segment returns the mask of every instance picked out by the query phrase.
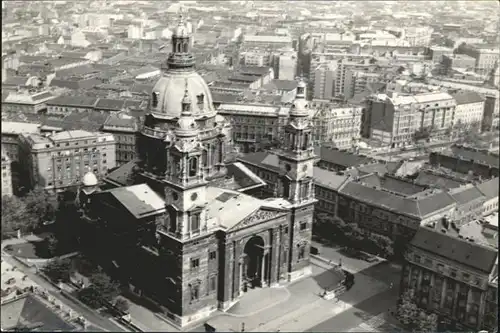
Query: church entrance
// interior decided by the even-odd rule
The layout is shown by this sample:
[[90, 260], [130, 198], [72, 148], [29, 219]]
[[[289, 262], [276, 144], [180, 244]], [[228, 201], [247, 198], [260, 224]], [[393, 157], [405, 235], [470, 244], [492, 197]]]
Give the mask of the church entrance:
[[254, 236], [248, 240], [246, 244], [244, 249], [245, 259], [243, 265], [243, 278], [245, 286], [244, 291], [248, 288], [262, 287], [264, 278], [266, 273], [265, 271], [264, 240], [259, 236]]

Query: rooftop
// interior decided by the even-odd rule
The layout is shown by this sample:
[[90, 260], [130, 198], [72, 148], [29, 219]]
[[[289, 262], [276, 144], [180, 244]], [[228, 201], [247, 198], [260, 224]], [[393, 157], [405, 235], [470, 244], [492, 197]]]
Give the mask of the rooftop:
[[450, 148], [448, 154], [446, 151], [442, 152], [447, 155], [450, 155], [461, 158], [465, 160], [473, 160], [475, 163], [488, 165], [499, 168], [500, 164], [499, 156], [490, 152], [483, 150], [472, 148], [465, 147], [457, 145], [455, 145]]
[[34, 295], [28, 293], [13, 300], [7, 301], [1, 305], [1, 318], [2, 330], [12, 330], [43, 331], [60, 331], [65, 332], [77, 330], [76, 328], [65, 321], [56, 314]]
[[107, 193], [111, 194], [114, 197], [137, 219], [143, 218], [152, 214], [157, 214], [165, 211], [165, 201], [146, 184], [139, 184], [130, 186], [114, 188], [100, 193], [97, 195], [103, 195]]
[[2, 134], [17, 134], [15, 135], [26, 133], [37, 133], [40, 131], [40, 127], [41, 125], [36, 123], [32, 123], [14, 122], [2, 121], [1, 124], [1, 130]]
[[485, 101], [485, 98], [476, 92], [472, 91], [468, 91], [462, 90], [452, 95], [458, 105], [483, 102]]
[[453, 221], [444, 222], [442, 219], [431, 224], [420, 227], [411, 242], [411, 245], [439, 256], [481, 271], [489, 274], [492, 270], [497, 258], [498, 252], [498, 245], [492, 247], [492, 241], [496, 241], [493, 236], [488, 230], [487, 226], [479, 221], [472, 221], [458, 228], [453, 224]]

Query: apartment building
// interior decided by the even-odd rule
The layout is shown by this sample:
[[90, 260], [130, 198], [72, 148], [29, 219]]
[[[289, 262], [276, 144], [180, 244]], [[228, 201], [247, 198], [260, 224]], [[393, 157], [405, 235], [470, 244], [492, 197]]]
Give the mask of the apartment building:
[[401, 96], [397, 93], [391, 93], [390, 96], [383, 94], [377, 95], [371, 102], [369, 111], [371, 116], [370, 137], [384, 144], [393, 147], [400, 147], [412, 144], [415, 139], [415, 134], [419, 132], [426, 132], [429, 134], [428, 139], [440, 138], [444, 138], [448, 135], [447, 131], [451, 130], [452, 124], [452, 118], [455, 111], [456, 103], [453, 97], [446, 93], [435, 92], [406, 96]]
[[405, 254], [405, 262], [402, 275], [401, 292], [411, 290], [418, 307], [438, 315], [438, 331], [463, 331], [496, 330], [498, 321], [498, 225], [491, 224], [484, 220], [477, 220], [458, 226], [452, 219], [442, 218], [419, 228], [415, 236], [411, 241]]
[[383, 73], [379, 71], [374, 68], [370, 68], [370, 71], [355, 69], [347, 69], [345, 76], [345, 84], [344, 95], [346, 99], [351, 99], [357, 94], [362, 93], [367, 90], [367, 86], [371, 83], [381, 82], [383, 78]]
[[430, 46], [426, 51], [426, 53], [433, 63], [437, 64], [441, 64], [443, 56], [447, 55], [452, 57], [453, 53], [453, 48], [444, 47], [440, 46]]
[[46, 136], [39, 134], [23, 134], [20, 138], [20, 149], [21, 161], [27, 174], [28, 182], [31, 188], [38, 187], [57, 192], [78, 185], [85, 173], [91, 171], [99, 178], [105, 175], [108, 170], [116, 166], [115, 140], [112, 134], [98, 132], [94, 133], [81, 130], [65, 131]]
[[7, 155], [2, 151], [1, 158], [1, 164], [2, 168], [1, 181], [2, 182], [1, 193], [2, 196], [12, 196], [13, 194], [12, 174], [11, 173], [11, 161]]
[[469, 91], [460, 91], [456, 93], [451, 94], [456, 102], [456, 106], [455, 111], [452, 118], [452, 122], [454, 127], [461, 127], [464, 131], [472, 125], [478, 124], [480, 129], [483, 118], [485, 103], [485, 98], [479, 94], [475, 92]]
[[295, 80], [297, 75], [297, 71], [298, 59], [297, 52], [292, 49], [288, 51], [280, 53], [277, 57], [277, 70], [275, 71], [277, 75], [277, 79], [284, 80]]
[[475, 59], [475, 69], [476, 73], [483, 75], [487, 75], [491, 70], [495, 68], [500, 58], [500, 51], [498, 46], [485, 44], [463, 44], [458, 49], [458, 53], [467, 55]]
[[441, 65], [442, 65], [441, 70], [443, 75], [451, 75], [454, 69], [475, 69], [475, 65], [476, 61], [473, 57], [463, 54], [456, 54], [454, 55], [443, 55]]
[[59, 96], [47, 102], [47, 114], [50, 115], [61, 116], [65, 116], [71, 113], [76, 112], [84, 112], [93, 111], [98, 100], [99, 99], [95, 97], [79, 96]]
[[112, 134], [115, 139], [116, 145], [116, 166], [119, 166], [135, 159], [136, 155], [136, 149], [137, 135], [139, 128], [136, 118], [124, 116], [110, 115], [103, 124], [102, 130], [103, 132]]
[[242, 152], [253, 152], [261, 149], [263, 143], [268, 142], [268, 143], [275, 142], [281, 138], [284, 132], [284, 128], [287, 123], [289, 115], [289, 107], [253, 104], [221, 104], [216, 111], [223, 116], [232, 124], [232, 136], [234, 146]]
[[402, 30], [401, 40], [402, 39], [408, 42], [410, 46], [414, 47], [415, 46], [425, 46], [423, 47], [429, 46], [433, 32], [433, 28], [429, 27], [410, 27]]
[[[332, 97], [341, 97], [345, 98], [346, 92], [346, 78], [349, 70], [360, 70], [373, 71], [377, 65], [371, 63], [372, 55], [364, 55], [341, 53], [311, 53], [310, 58], [309, 81], [310, 98], [329, 99], [330, 91], [330, 87], [332, 87], [331, 93]], [[315, 89], [316, 84], [323, 85], [324, 88]], [[320, 75], [320, 79], [316, 80], [316, 74]], [[314, 94], [318, 91], [318, 95]]]
[[19, 141], [20, 135], [25, 134], [36, 133], [40, 133], [41, 129], [41, 124], [31, 123], [12, 122], [2, 121], [1, 124], [1, 139], [2, 153], [5, 153], [11, 162], [19, 162]]
[[362, 107], [336, 105], [332, 103], [321, 103], [317, 101], [313, 101], [310, 107], [316, 110], [313, 119], [314, 128], [313, 129], [313, 138], [315, 142], [319, 144], [324, 143], [330, 144], [334, 147], [341, 149], [345, 149], [352, 148], [353, 144], [360, 139]]
[[272, 35], [249, 35], [245, 34], [242, 39], [242, 49], [256, 47], [277, 49], [282, 48], [289, 48], [293, 46], [293, 42], [292, 37], [288, 36]]
[[37, 114], [41, 112], [46, 111], [47, 107], [47, 102], [56, 97], [51, 92], [45, 91], [35, 91], [24, 90], [16, 92], [11, 91], [2, 101], [2, 107], [1, 105], [2, 112], [15, 113], [22, 113]]

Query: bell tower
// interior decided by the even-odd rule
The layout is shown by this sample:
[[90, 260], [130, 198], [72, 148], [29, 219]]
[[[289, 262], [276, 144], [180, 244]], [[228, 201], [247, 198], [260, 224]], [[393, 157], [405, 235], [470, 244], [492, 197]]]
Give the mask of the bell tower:
[[169, 186], [165, 187], [165, 200], [168, 216], [166, 226], [168, 233], [182, 240], [201, 235], [207, 230], [205, 211], [207, 183], [202, 170], [202, 159], [203, 147], [199, 139], [199, 129], [191, 110], [191, 103], [186, 82], [186, 88], [182, 103], [182, 112], [179, 118], [174, 131], [174, 136], [167, 151], [167, 160], [171, 161], [168, 166], [165, 175], [165, 181]]
[[279, 153], [282, 186], [279, 195], [290, 201], [293, 205], [301, 205], [314, 201], [313, 174], [313, 169], [315, 158], [313, 143], [312, 127], [310, 117], [310, 112], [308, 102], [305, 98], [306, 94], [306, 84], [302, 81], [298, 83], [296, 98], [291, 107], [289, 117], [289, 121], [285, 128], [284, 148]]

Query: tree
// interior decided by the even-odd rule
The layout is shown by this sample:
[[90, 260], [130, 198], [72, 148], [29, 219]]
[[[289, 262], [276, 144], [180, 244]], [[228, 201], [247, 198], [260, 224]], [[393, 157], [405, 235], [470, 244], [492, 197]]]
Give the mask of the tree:
[[42, 272], [55, 282], [57, 283], [62, 282], [69, 282], [70, 278], [72, 267], [70, 259], [56, 259], [51, 261], [46, 265], [42, 268]]
[[408, 289], [401, 296], [397, 310], [397, 314], [398, 318], [403, 324], [408, 326], [412, 326], [418, 314], [418, 309], [416, 305], [413, 301], [413, 289]]
[[58, 244], [59, 244], [58, 240], [54, 235], [50, 235], [46, 240], [47, 244], [47, 250], [49, 254], [49, 255], [54, 256], [57, 254], [58, 248]]
[[2, 221], [2, 237], [6, 237], [19, 230], [23, 233], [30, 232], [37, 226], [34, 224], [32, 219], [28, 218], [29, 215], [25, 203], [20, 198], [13, 196], [2, 196], [2, 211], [1, 215]]
[[90, 287], [83, 288], [79, 290], [77, 295], [78, 299], [90, 307], [95, 309], [99, 308], [102, 304], [102, 300], [98, 290], [93, 286], [88, 286]]
[[417, 330], [423, 332], [421, 331], [430, 332], [437, 332], [438, 317], [434, 314], [427, 314], [423, 311], [421, 311], [419, 315], [418, 319], [416, 322]]
[[33, 225], [42, 226], [44, 222], [49, 221], [54, 221], [58, 207], [57, 197], [53, 195], [48, 193], [42, 189], [36, 189], [31, 191], [24, 197], [21, 199], [25, 202], [28, 213], [27, 219], [28, 217]]
[[129, 309], [129, 304], [127, 300], [121, 297], [118, 297], [115, 302], [115, 307], [120, 311], [124, 313], [127, 313]]
[[119, 285], [117, 282], [111, 280], [109, 276], [102, 272], [98, 272], [90, 276], [90, 285], [97, 291], [98, 291], [102, 298], [103, 299], [109, 302], [111, 302], [120, 294], [120, 290]]

